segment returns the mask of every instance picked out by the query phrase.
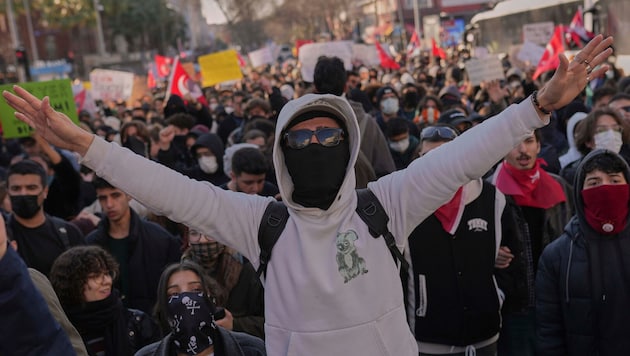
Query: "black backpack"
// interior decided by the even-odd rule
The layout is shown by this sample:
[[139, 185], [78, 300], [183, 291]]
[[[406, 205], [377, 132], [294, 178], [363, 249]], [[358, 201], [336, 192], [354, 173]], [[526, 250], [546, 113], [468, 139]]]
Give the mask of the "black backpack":
[[[365, 188], [356, 190], [358, 201], [356, 211], [363, 221], [368, 225], [370, 234], [375, 238], [383, 237], [387, 246], [395, 261], [398, 261], [401, 272], [407, 272], [409, 265], [396, 245], [395, 239], [387, 227], [389, 217], [375, 195], [369, 189]], [[280, 235], [284, 229], [288, 219], [289, 215], [287, 208], [282, 202], [274, 201], [269, 204], [266, 209], [261, 222], [258, 235], [258, 239], [261, 250], [259, 258], [259, 266], [257, 272], [257, 278], [266, 274], [266, 269], [271, 257], [272, 250]]]

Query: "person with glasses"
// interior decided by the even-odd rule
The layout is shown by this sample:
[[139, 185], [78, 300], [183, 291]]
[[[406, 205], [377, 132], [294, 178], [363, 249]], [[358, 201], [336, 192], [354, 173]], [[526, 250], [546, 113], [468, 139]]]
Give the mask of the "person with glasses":
[[579, 165], [583, 157], [589, 153], [594, 149], [607, 149], [619, 154], [630, 163], [630, 150], [627, 145], [630, 140], [630, 131], [628, 122], [624, 120], [618, 110], [604, 107], [590, 112], [580, 123], [575, 132], [575, 143], [577, 150], [581, 153], [581, 157], [565, 166], [559, 174], [568, 182], [573, 182]]
[[[289, 214], [288, 220], [274, 247], [265, 275], [265, 341], [268, 355], [418, 355], [417, 344], [407, 324], [403, 295], [396, 264], [384, 239], [372, 237], [367, 226], [355, 211], [357, 204], [354, 167], [361, 144], [359, 127], [352, 109], [345, 98], [333, 95], [308, 94], [286, 103], [278, 117], [273, 157], [280, 194]], [[582, 91], [589, 79], [602, 75], [609, 67], [602, 62], [611, 54], [612, 39], [599, 35], [584, 47], [572, 62], [560, 54], [560, 65], [552, 78], [536, 93], [460, 137], [457, 145], [444, 145], [400, 171], [387, 175], [367, 185], [389, 216], [388, 226], [399, 249], [403, 249], [412, 230], [438, 208], [448, 201], [462, 185], [481, 176], [527, 134], [548, 121], [550, 111], [564, 106]], [[263, 216], [272, 198], [230, 192], [203, 182], [193, 181], [163, 166], [145, 159], [83, 131], [51, 107], [47, 98], [41, 100], [16, 85], [14, 94], [4, 91], [4, 99], [17, 111], [16, 118], [33, 126], [52, 143], [78, 152], [84, 165], [154, 210], [196, 229], [239, 251], [258, 268], [261, 250], [257, 238]]]
[[237, 331], [264, 338], [264, 302], [263, 295], [264, 291], [261, 282], [256, 276], [256, 272], [250, 262], [232, 249], [199, 231], [191, 228], [187, 233], [189, 248], [182, 254], [182, 260], [189, 260], [197, 263], [203, 268], [210, 281], [209, 290], [215, 304], [225, 309], [225, 317], [215, 321], [218, 325], [228, 330]]
[[[403, 280], [403, 286], [406, 290], [408, 322], [417, 341], [420, 355], [462, 355], [472, 353], [481, 356], [485, 355], [492, 356], [496, 355], [500, 324], [500, 310], [504, 293], [498, 289], [494, 274], [495, 268], [507, 268], [519, 251], [513, 230], [515, 226], [511, 211], [506, 205], [506, 197], [493, 186], [479, 178], [460, 187], [450, 201], [440, 207], [416, 227], [408, 238], [409, 246], [405, 251], [406, 259], [411, 262], [407, 280]], [[458, 135], [455, 129], [447, 125], [426, 127], [421, 131], [420, 157], [430, 154], [435, 149], [456, 139]], [[500, 245], [512, 252], [500, 257], [495, 261]]]
[[118, 289], [126, 307], [138, 309], [146, 313], [150, 313], [155, 303], [155, 292], [160, 275], [166, 265], [180, 260], [181, 254], [180, 250], [181, 244], [178, 238], [172, 235], [158, 224], [142, 219], [129, 205], [131, 197], [120, 189], [112, 185], [104, 179], [98, 177], [93, 181], [96, 191], [97, 199], [102, 209], [102, 218], [94, 231], [85, 237], [87, 244], [98, 245], [113, 255], [119, 267], [120, 272], [114, 286]]
[[112, 256], [103, 249], [97, 246], [79, 246], [66, 251], [57, 258], [51, 269], [50, 280], [55, 291], [66, 314], [81, 336], [89, 355], [120, 356], [130, 356], [144, 346], [160, 339], [160, 331], [157, 324], [146, 314], [140, 310], [124, 308], [119, 292], [113, 286], [118, 274], [118, 265]]

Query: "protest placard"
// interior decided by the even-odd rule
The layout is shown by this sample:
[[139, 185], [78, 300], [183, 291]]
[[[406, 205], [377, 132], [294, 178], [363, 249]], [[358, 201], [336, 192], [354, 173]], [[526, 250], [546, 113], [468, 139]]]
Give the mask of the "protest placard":
[[554, 32], [554, 22], [541, 22], [537, 23], [531, 23], [523, 25], [523, 42], [530, 42], [538, 45], [545, 46], [549, 41]]
[[198, 57], [198, 61], [203, 79], [202, 82], [203, 87], [207, 87], [227, 81], [241, 79], [243, 76], [239, 63], [236, 51], [232, 49]]
[[111, 101], [121, 99], [126, 100], [131, 97], [133, 89], [134, 79], [134, 74], [130, 72], [102, 69], [94, 69], [90, 74], [90, 80], [92, 87], [92, 95], [95, 100]]
[[545, 51], [545, 47], [536, 44], [531, 42], [525, 42], [520, 49], [516, 57], [521, 61], [531, 66], [537, 66]]
[[300, 48], [299, 56], [299, 60], [301, 64], [301, 72], [303, 80], [312, 83], [315, 66], [319, 57], [321, 56], [336, 57], [340, 58], [344, 63], [345, 70], [352, 70], [352, 41], [334, 41], [332, 42], [325, 42], [306, 44]]
[[356, 44], [352, 44], [352, 62], [356, 64], [363, 65], [370, 67], [380, 65], [380, 59], [377, 51], [374, 45]]
[[[61, 79], [42, 82], [27, 82], [18, 84], [22, 87], [38, 98], [49, 97], [52, 108], [67, 115], [75, 124], [78, 124], [78, 117], [76, 108], [70, 79]], [[14, 117], [15, 110], [8, 105], [5, 100], [0, 100], [0, 119], [2, 123], [3, 138], [12, 138], [27, 137], [31, 135], [32, 129], [26, 124]], [[13, 84], [0, 85], [0, 91], [5, 90], [13, 93]]]
[[487, 81], [496, 79], [498, 80], [505, 79], [503, 67], [499, 58], [490, 56], [482, 60], [474, 58], [465, 62], [465, 68], [472, 85], [474, 86], [479, 85], [483, 81]]
[[271, 64], [275, 62], [271, 49], [268, 47], [264, 47], [262, 48], [248, 53], [249, 60], [253, 68], [268, 64]]

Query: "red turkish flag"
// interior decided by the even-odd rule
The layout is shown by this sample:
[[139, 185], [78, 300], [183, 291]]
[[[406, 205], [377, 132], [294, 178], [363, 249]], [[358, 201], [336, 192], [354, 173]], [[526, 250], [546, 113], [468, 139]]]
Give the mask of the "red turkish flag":
[[413, 53], [415, 49], [420, 48], [420, 42], [418, 34], [414, 29], [414, 31], [408, 45], [407, 46], [407, 55], [409, 56]]
[[170, 78], [167, 89], [166, 100], [172, 95], [177, 95], [185, 100], [189, 96], [204, 104], [207, 104], [200, 87], [196, 82], [191, 79], [179, 61], [179, 57], [176, 57], [173, 64]]
[[434, 57], [438, 57], [442, 59], [446, 59], [446, 53], [443, 48], [438, 47], [436, 42], [435, 39], [432, 38], [432, 54]]
[[378, 41], [374, 41], [379, 56], [380, 62], [381, 67], [388, 69], [400, 69], [400, 65], [387, 54], [383, 49]]
[[538, 78], [541, 74], [547, 71], [554, 70], [558, 67], [559, 63], [559, 59], [558, 55], [564, 52], [564, 42], [563, 38], [564, 34], [564, 29], [562, 25], [560, 25], [555, 27], [554, 33], [546, 47], [546, 48], [533, 76], [534, 80]]
[[167, 78], [171, 70], [171, 66], [173, 62], [173, 59], [169, 57], [159, 55], [155, 55], [155, 62], [157, 69], [157, 76], [160, 78]]

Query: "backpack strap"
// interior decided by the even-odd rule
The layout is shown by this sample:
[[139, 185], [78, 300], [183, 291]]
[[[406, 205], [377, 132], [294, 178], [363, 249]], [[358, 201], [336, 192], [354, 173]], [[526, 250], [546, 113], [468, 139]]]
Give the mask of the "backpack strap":
[[370, 234], [375, 238], [383, 237], [395, 261], [398, 260], [400, 264], [401, 269], [406, 271], [410, 266], [398, 248], [394, 237], [387, 227], [389, 217], [375, 195], [368, 189], [365, 188], [356, 190], [358, 198], [356, 212], [368, 226]]
[[277, 201], [274, 201], [269, 203], [264, 213], [259, 227], [258, 238], [259, 248], [260, 246], [259, 266], [256, 272], [256, 275], [259, 279], [261, 275], [266, 275], [267, 264], [270, 261], [272, 249], [279, 238], [286, 225], [289, 215], [287, 207], [281, 202]]
[[60, 219], [51, 216], [47, 216], [47, 218], [51, 220], [52, 223], [54, 228], [58, 235], [63, 245], [65, 250], [67, 250], [71, 247], [70, 243], [67, 229], [64, 222]]

